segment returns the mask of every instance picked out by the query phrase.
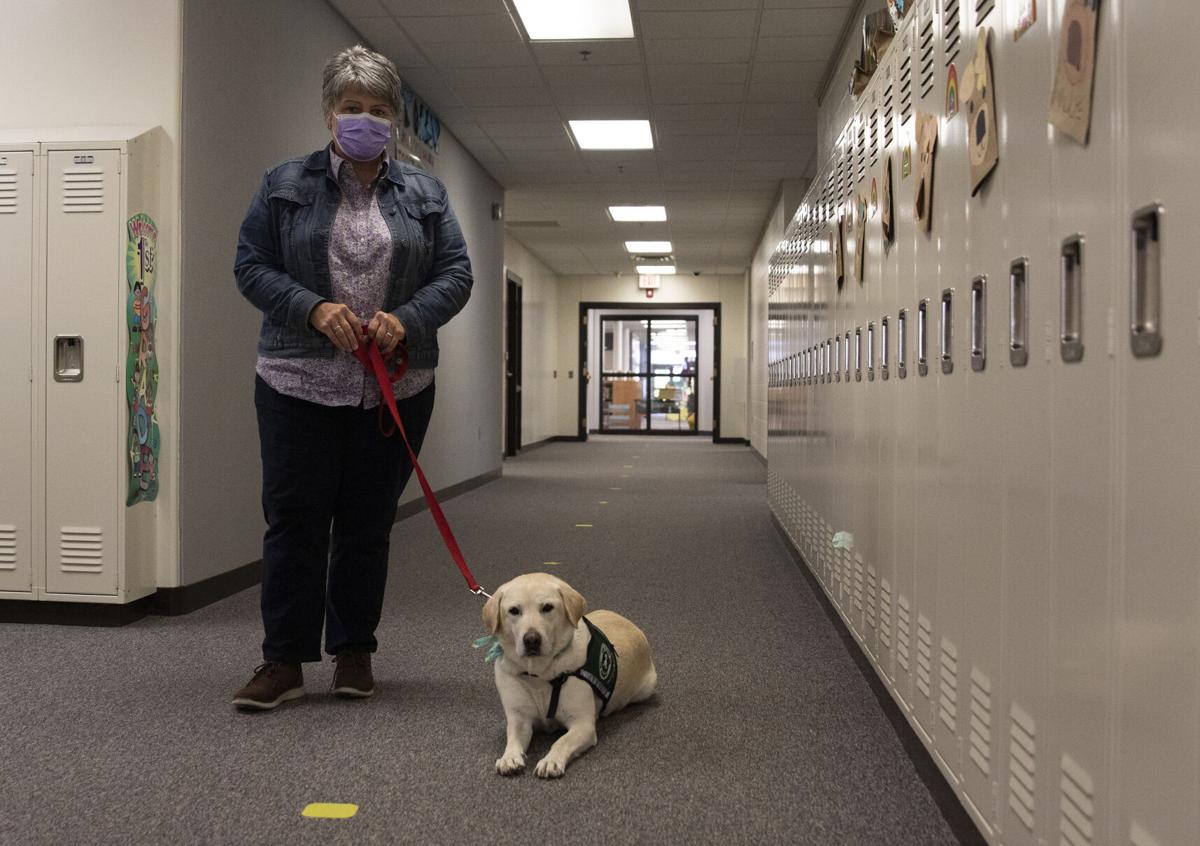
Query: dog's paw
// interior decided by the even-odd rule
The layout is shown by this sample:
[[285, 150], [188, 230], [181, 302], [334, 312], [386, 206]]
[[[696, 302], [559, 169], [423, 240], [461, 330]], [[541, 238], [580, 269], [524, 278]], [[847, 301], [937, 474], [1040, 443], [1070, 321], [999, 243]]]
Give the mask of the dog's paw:
[[526, 759], [524, 753], [515, 753], [511, 754], [507, 754], [496, 760], [495, 767], [498, 774], [505, 775], [513, 775], [518, 774], [524, 770], [526, 763]]
[[565, 772], [565, 765], [559, 761], [547, 756], [539, 761], [535, 769], [535, 775], [540, 778], [549, 779], [562, 777]]

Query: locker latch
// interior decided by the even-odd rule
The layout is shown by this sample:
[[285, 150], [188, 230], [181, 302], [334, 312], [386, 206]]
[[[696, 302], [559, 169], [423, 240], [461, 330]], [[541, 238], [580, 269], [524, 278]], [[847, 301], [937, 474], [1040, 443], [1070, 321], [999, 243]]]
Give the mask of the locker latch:
[[82, 382], [84, 375], [84, 342], [82, 336], [76, 335], [61, 335], [54, 338], [54, 380], [60, 382]]

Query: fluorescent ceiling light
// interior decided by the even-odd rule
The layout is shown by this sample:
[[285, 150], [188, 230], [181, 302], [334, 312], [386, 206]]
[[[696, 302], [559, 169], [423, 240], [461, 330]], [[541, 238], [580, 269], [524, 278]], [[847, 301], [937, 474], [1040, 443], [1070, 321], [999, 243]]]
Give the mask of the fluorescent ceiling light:
[[608, 210], [613, 220], [619, 222], [642, 221], [666, 221], [666, 212], [664, 206], [609, 206]]
[[628, 0], [514, 0], [517, 11], [531, 40], [587, 40], [633, 38], [634, 33]]
[[648, 120], [569, 120], [569, 125], [580, 150], [614, 150], [653, 149], [654, 145], [650, 127]]
[[676, 267], [673, 265], [637, 265], [636, 270], [639, 274], [652, 275], [674, 275], [676, 272]]
[[625, 241], [624, 244], [627, 251], [632, 254], [649, 255], [664, 255], [672, 253], [672, 243], [669, 241]]

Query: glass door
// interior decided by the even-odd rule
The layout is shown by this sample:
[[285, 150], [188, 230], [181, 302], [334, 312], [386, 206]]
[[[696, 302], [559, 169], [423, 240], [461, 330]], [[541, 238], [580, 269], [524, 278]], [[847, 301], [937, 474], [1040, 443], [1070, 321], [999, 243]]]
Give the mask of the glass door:
[[602, 352], [600, 382], [600, 431], [605, 432], [637, 432], [691, 434], [697, 430], [697, 373], [698, 317], [674, 317], [639, 319], [601, 317]]

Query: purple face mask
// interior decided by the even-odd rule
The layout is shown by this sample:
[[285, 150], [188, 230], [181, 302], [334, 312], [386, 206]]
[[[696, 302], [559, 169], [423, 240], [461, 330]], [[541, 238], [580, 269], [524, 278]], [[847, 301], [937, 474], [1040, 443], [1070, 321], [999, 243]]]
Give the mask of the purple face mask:
[[336, 139], [341, 150], [351, 159], [362, 162], [372, 161], [382, 153], [391, 135], [391, 121], [368, 114], [340, 114], [335, 116], [336, 124]]

